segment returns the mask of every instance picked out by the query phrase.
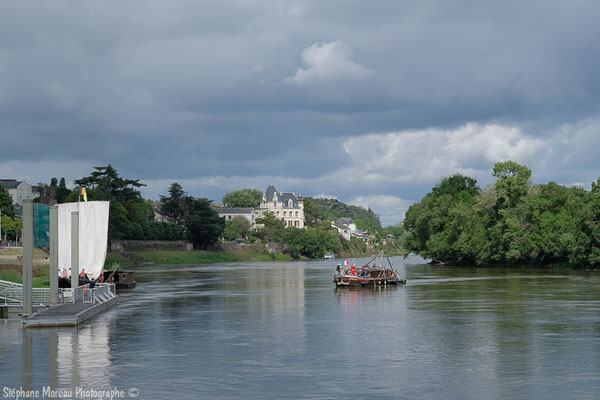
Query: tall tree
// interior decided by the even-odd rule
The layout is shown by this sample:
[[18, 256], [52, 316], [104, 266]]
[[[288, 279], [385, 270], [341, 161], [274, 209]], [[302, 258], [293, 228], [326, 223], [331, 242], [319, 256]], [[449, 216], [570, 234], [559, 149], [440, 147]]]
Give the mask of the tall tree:
[[168, 189], [169, 196], [160, 195], [161, 206], [161, 210], [163, 214], [173, 219], [177, 224], [182, 224], [185, 216], [185, 200], [186, 194], [181, 185], [174, 181]]
[[494, 165], [493, 172], [493, 176], [499, 179], [495, 183], [496, 189], [511, 206], [514, 206], [521, 198], [527, 194], [531, 185], [531, 170], [527, 167], [519, 164], [513, 161], [507, 161], [505, 162], [499, 162]]
[[60, 203], [64, 203], [71, 192], [67, 187], [66, 184], [65, 179], [66, 178], [62, 177], [58, 186], [56, 190], [56, 202], [60, 204]]
[[188, 237], [192, 242], [195, 248], [200, 249], [205, 249], [216, 242], [223, 232], [225, 225], [225, 220], [216, 213], [210, 206], [210, 201], [204, 198], [196, 199], [192, 198], [188, 198], [186, 202], [187, 209], [187, 213], [185, 221], [185, 225]]

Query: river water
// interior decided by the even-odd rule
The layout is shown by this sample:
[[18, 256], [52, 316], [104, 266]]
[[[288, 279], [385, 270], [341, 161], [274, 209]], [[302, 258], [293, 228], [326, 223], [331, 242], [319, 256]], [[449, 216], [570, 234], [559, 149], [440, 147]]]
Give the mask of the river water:
[[146, 266], [136, 270], [137, 289], [121, 294], [118, 307], [78, 328], [22, 329], [19, 319], [0, 320], [0, 398], [15, 398], [17, 393], [9, 389], [39, 390], [41, 399], [45, 388], [69, 390], [87, 390], [80, 398], [112, 388], [123, 391], [118, 398], [165, 399], [403, 399], [598, 399], [600, 395], [600, 273], [574, 273], [430, 266], [417, 257], [391, 259], [401, 274], [409, 280], [405, 286], [369, 289], [335, 289], [331, 280], [336, 261], [245, 263], [193, 266]]

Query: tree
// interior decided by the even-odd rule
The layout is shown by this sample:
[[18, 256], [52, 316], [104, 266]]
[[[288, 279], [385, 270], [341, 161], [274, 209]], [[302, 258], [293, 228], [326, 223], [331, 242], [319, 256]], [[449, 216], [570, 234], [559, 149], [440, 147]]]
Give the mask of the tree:
[[216, 213], [210, 206], [210, 201], [204, 198], [196, 199], [188, 197], [186, 202], [187, 212], [185, 223], [187, 234], [189, 239], [197, 249], [205, 249], [216, 242], [223, 232], [225, 225], [225, 220]]
[[18, 232], [22, 230], [22, 220], [17, 217], [12, 217], [3, 214], [1, 217], [1, 233], [4, 238], [5, 235], [8, 239], [15, 240]]
[[65, 178], [63, 177], [62, 177], [58, 186], [56, 190], [56, 202], [60, 204], [66, 202], [67, 197], [68, 197], [71, 192], [66, 186]]
[[2, 184], [0, 184], [0, 212], [4, 215], [11, 217], [15, 217], [15, 210], [12, 197]]
[[239, 207], [249, 207], [254, 208], [258, 207], [262, 199], [263, 194], [260, 190], [254, 189], [243, 189], [241, 190], [233, 191], [228, 193], [223, 197], [222, 201], [225, 206], [234, 208]]
[[237, 216], [229, 220], [225, 220], [225, 227], [223, 233], [223, 237], [228, 240], [233, 240], [245, 237], [248, 233], [250, 229], [251, 225], [250, 221], [246, 218], [242, 216]]
[[185, 215], [185, 206], [184, 202], [186, 194], [181, 185], [176, 182], [171, 184], [168, 190], [169, 196], [160, 195], [161, 207], [161, 212], [168, 217], [172, 218], [175, 222], [179, 224], [183, 223]]
[[527, 194], [531, 185], [531, 171], [528, 167], [520, 165], [513, 161], [507, 161], [505, 162], [499, 162], [494, 165], [493, 172], [493, 176], [498, 178], [495, 184], [495, 186], [498, 191], [506, 200], [510, 206], [514, 206], [521, 198]]
[[98, 195], [98, 200], [116, 200], [122, 202], [142, 200], [140, 192], [136, 189], [146, 185], [137, 180], [125, 179], [121, 177], [113, 166], [110, 163], [107, 167], [94, 167], [95, 171], [88, 176], [74, 181], [79, 188], [84, 187], [95, 190]]
[[279, 242], [283, 240], [283, 236], [285, 231], [285, 223], [282, 219], [278, 219], [272, 212], [268, 211], [264, 213], [262, 218], [258, 218], [256, 221], [257, 224], [263, 224], [262, 232], [272, 241]]

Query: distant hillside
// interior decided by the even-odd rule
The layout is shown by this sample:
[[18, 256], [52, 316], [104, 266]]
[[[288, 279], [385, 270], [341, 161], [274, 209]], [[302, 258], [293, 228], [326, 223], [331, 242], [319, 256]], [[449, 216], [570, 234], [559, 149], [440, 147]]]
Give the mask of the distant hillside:
[[370, 209], [366, 209], [359, 206], [349, 205], [334, 199], [304, 197], [304, 203], [305, 217], [308, 226], [313, 226], [319, 221], [329, 220], [330, 221], [342, 217], [348, 217], [354, 220], [358, 229], [363, 230], [373, 231], [381, 228], [381, 224], [378, 216]]

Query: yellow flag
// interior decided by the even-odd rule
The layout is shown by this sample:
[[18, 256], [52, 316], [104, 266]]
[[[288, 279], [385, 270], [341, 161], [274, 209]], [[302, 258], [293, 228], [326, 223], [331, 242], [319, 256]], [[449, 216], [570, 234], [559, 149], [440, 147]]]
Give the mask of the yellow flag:
[[82, 195], [85, 202], [89, 201], [87, 199], [86, 188], [81, 188], [81, 195]]

